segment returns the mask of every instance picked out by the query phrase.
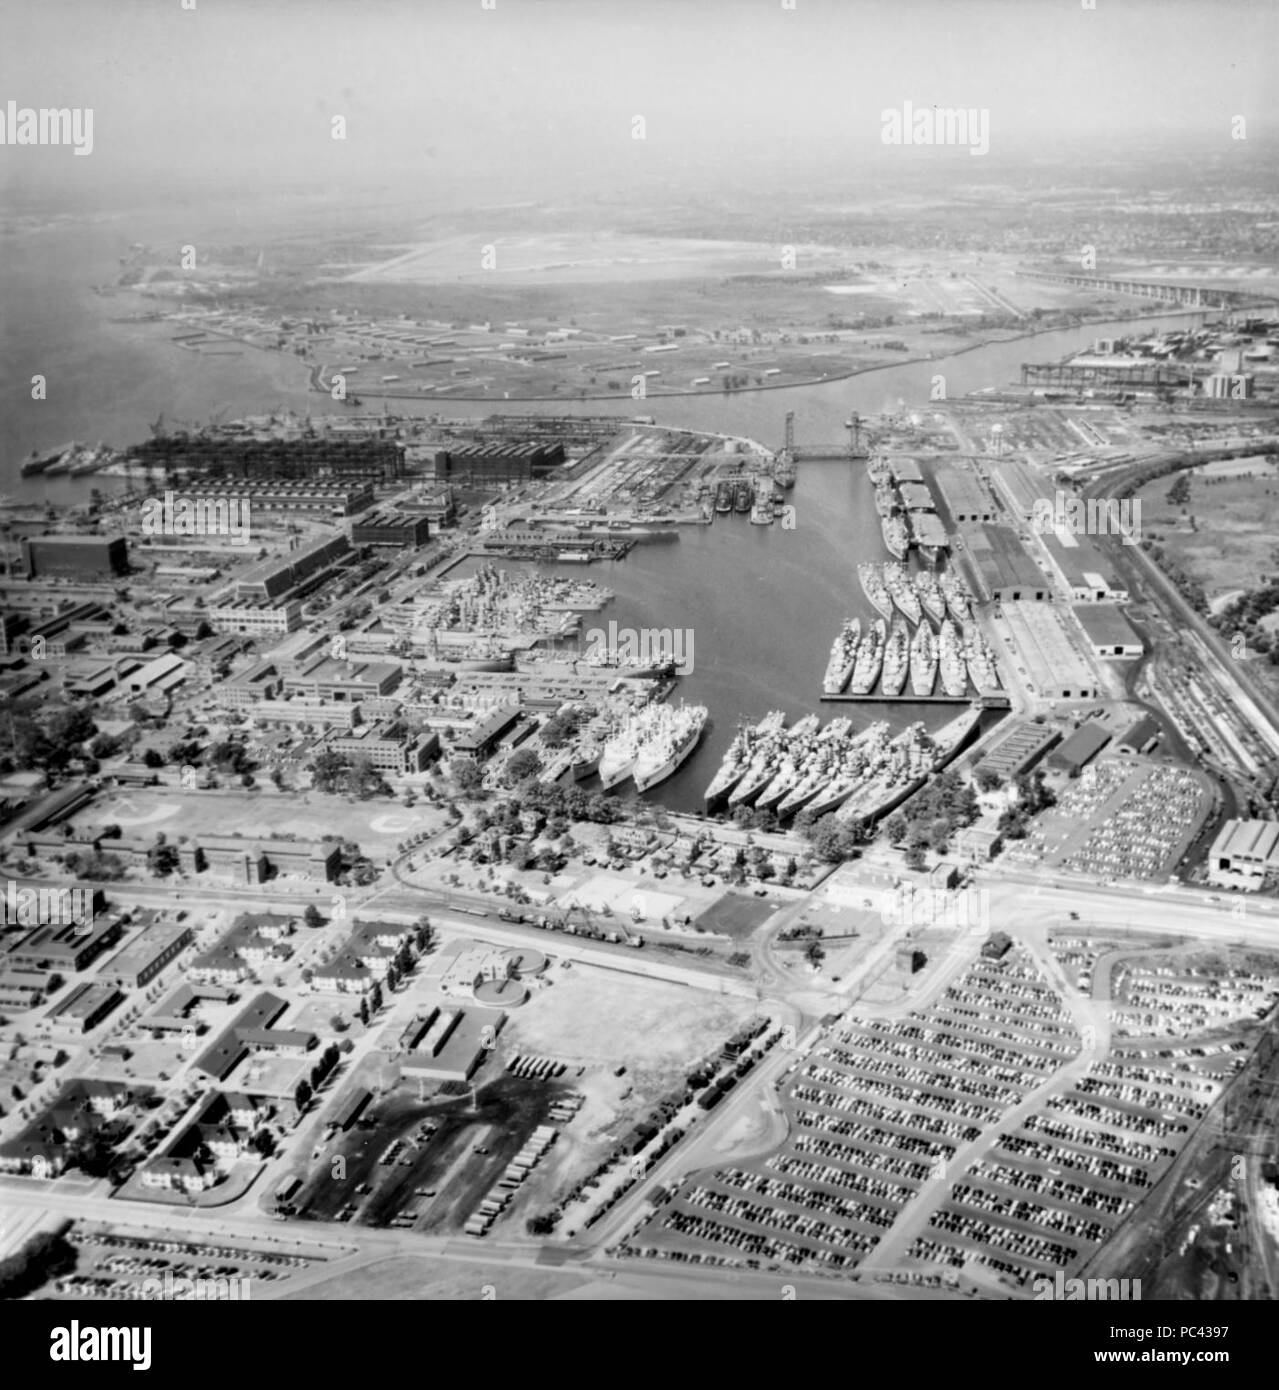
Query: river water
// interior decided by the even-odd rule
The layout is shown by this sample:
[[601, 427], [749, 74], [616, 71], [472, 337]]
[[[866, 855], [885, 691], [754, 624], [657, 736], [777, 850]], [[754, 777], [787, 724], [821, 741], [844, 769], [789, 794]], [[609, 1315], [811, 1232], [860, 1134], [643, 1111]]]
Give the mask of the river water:
[[[713, 720], [697, 752], [677, 775], [652, 794], [674, 809], [695, 810], [740, 719], [758, 720], [771, 708], [833, 717], [837, 707], [818, 705], [820, 683], [831, 641], [846, 616], [874, 617], [856, 580], [857, 562], [887, 558], [864, 468], [833, 461], [800, 464], [797, 484], [785, 500], [795, 507], [796, 528], [752, 527], [746, 517], [724, 516], [709, 527], [683, 528], [680, 541], [636, 546], [623, 561], [563, 567], [574, 578], [587, 573], [616, 592], [617, 600], [585, 625], [613, 621], [626, 628], [686, 628], [693, 636], [693, 666], [674, 697], [707, 704]], [[19, 479], [19, 464], [32, 447], [49, 448], [73, 438], [122, 446], [146, 437], [150, 422], [163, 412], [167, 422], [204, 423], [219, 411], [229, 418], [280, 408], [326, 414], [327, 401], [307, 389], [308, 369], [295, 358], [246, 348], [237, 356], [202, 357], [175, 347], [168, 324], [111, 322], [124, 311], [121, 300], [95, 295], [92, 285], [112, 282], [135, 231], [120, 218], [96, 226], [65, 225], [33, 237], [8, 237], [0, 291], [4, 314], [0, 340], [0, 379], [16, 406], [0, 419], [0, 487], [14, 494], [63, 503], [112, 484], [104, 479]], [[977, 348], [949, 358], [896, 366], [835, 382], [779, 390], [633, 401], [452, 403], [452, 415], [504, 412], [646, 414], [666, 425], [748, 436], [772, 448], [780, 445], [786, 411], [795, 411], [797, 442], [841, 442], [847, 416], [927, 403], [933, 375], [944, 372], [948, 396], [1014, 383], [1024, 360], [1055, 360], [1084, 344], [1097, 325]], [[838, 708], [859, 727], [880, 716], [900, 725], [921, 707], [850, 704]], [[1183, 314], [1107, 325], [1110, 337], [1204, 318]], [[146, 240], [185, 239], [184, 222], [175, 216], [172, 228], [151, 222]], [[31, 401], [26, 384], [36, 371], [47, 377], [47, 400]], [[936, 706], [925, 720], [932, 728], [952, 715], [954, 707]], [[390, 409], [410, 414], [411, 403], [397, 401]]]

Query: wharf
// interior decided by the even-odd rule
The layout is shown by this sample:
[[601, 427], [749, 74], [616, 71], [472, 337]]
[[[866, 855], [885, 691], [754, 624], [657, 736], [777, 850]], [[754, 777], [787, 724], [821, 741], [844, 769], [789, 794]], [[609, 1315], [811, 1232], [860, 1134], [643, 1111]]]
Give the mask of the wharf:
[[853, 703], [969, 705], [977, 703], [988, 709], [1011, 709], [1010, 697], [1003, 694], [973, 697], [972, 693], [953, 697], [943, 694], [937, 694], [921, 697], [905, 693], [895, 696], [878, 693], [859, 694], [849, 693], [834, 695], [822, 693], [817, 697], [821, 703]]

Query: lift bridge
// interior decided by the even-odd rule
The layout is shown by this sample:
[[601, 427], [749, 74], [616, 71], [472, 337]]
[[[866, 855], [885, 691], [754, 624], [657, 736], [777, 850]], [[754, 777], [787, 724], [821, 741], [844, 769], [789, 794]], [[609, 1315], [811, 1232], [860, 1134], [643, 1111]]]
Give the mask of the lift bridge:
[[787, 412], [785, 419], [785, 433], [783, 451], [793, 462], [823, 460], [862, 460], [868, 456], [863, 444], [861, 418], [855, 413], [844, 423], [849, 436], [847, 442], [832, 444], [796, 444], [794, 438], [794, 412]]

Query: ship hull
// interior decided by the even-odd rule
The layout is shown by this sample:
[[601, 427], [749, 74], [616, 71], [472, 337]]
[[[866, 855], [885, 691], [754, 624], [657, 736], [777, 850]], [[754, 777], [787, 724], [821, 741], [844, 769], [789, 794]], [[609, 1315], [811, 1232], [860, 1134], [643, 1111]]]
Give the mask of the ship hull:
[[691, 755], [700, 741], [702, 730], [700, 726], [696, 731], [684, 740], [668, 759], [651, 773], [644, 771], [637, 766], [634, 773], [635, 784], [639, 792], [645, 792], [673, 775]]

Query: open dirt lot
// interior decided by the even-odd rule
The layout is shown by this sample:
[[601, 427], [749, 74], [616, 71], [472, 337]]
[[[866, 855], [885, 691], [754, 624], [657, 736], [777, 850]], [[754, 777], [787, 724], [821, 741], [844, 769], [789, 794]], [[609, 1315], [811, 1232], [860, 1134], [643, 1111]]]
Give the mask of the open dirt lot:
[[580, 1064], [626, 1065], [632, 1069], [677, 1069], [720, 1044], [756, 1007], [750, 1002], [670, 984], [617, 977], [605, 971], [575, 965], [571, 973], [559, 976], [553, 988], [539, 993], [509, 1021], [502, 1038], [505, 1052], [525, 1051]]

